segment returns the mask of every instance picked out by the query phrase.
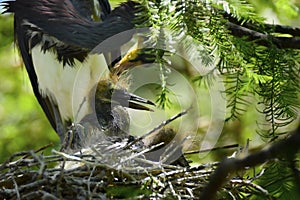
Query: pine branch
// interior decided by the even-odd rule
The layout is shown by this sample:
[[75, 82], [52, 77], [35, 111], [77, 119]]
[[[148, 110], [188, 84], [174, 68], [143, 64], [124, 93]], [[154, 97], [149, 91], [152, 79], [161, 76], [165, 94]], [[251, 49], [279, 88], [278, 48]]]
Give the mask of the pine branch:
[[269, 123], [271, 127], [264, 131], [267, 128], [262, 128], [261, 135], [267, 138], [276, 138], [279, 134], [286, 133], [285, 131], [280, 133], [278, 129], [292, 123], [297, 118], [299, 105], [298, 103], [299, 81], [298, 65], [296, 60], [298, 56], [297, 53], [290, 50], [285, 50], [274, 48], [269, 48], [267, 52], [264, 48], [260, 49], [257, 49], [256, 53], [260, 55], [257, 59], [257, 66], [259, 73], [270, 77], [270, 79], [259, 83], [256, 92], [261, 98], [261, 103], [265, 106], [258, 109], [258, 110], [265, 115], [265, 120]]

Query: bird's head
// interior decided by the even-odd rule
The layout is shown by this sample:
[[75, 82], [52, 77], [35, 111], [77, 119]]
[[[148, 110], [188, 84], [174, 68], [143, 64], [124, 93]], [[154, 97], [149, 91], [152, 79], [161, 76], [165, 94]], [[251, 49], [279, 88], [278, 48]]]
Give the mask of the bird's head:
[[96, 88], [94, 99], [96, 112], [101, 110], [108, 105], [112, 108], [112, 107], [120, 105], [120, 106], [134, 109], [152, 111], [152, 109], [144, 105], [148, 105], [155, 106], [155, 104], [151, 101], [138, 96], [128, 92], [126, 88], [114, 83], [112, 80], [104, 79], [106, 80], [100, 80], [97, 85]]

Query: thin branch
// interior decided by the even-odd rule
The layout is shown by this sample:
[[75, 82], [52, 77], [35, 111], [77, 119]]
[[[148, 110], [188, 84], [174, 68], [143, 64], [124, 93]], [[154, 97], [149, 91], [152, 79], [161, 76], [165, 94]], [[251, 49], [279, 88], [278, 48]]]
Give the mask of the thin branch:
[[240, 146], [237, 144], [231, 144], [233, 145], [229, 145], [218, 147], [208, 149], [200, 150], [196, 150], [188, 151], [184, 152], [184, 155], [187, 155], [200, 153], [209, 152], [223, 149], [236, 148]]
[[[271, 45], [275, 45], [279, 48], [284, 49], [290, 48], [291, 49], [300, 49], [300, 38], [297, 37], [300, 36], [300, 28], [293, 27], [289, 26], [270, 24], [257, 24], [245, 22], [243, 20], [239, 20], [228, 13], [217, 9], [217, 11], [222, 13], [222, 15], [229, 21], [225, 25], [227, 26], [233, 36], [240, 37], [248, 37], [247, 40], [249, 41], [253, 41], [258, 44], [263, 46], [270, 47]], [[272, 33], [287, 34], [291, 35], [291, 37], [281, 36], [283, 37], [273, 36]], [[269, 33], [262, 33], [261, 31], [262, 29]]]
[[243, 22], [243, 20], [239, 20], [231, 15], [223, 11], [219, 10], [217, 11], [222, 12], [223, 12], [223, 16], [230, 22], [237, 25], [245, 27], [249, 29], [257, 31], [261, 30], [262, 27], [268, 31], [269, 33], [273, 33], [288, 34], [295, 37], [298, 36], [300, 36], [300, 28], [283, 25], [273, 24], [260, 24], [262, 25], [247, 22]]
[[13, 184], [14, 184], [17, 197], [17, 200], [20, 200], [21, 199], [20, 196], [18, 185], [13, 176], [12, 178]]
[[156, 127], [147, 133], [139, 137], [124, 147], [124, 149], [128, 149], [138, 142], [142, 140], [156, 131], [160, 129], [170, 123], [178, 118], [183, 116], [183, 115], [187, 114], [187, 112], [192, 108], [190, 108], [186, 110], [182, 112], [181, 112], [167, 120], [164, 121]]
[[256, 190], [258, 191], [265, 196], [270, 196], [269, 192], [265, 189], [263, 188], [259, 185], [255, 184], [248, 180], [243, 180], [237, 179], [239, 180], [230, 180], [230, 183], [234, 184], [238, 184], [243, 185], [250, 186]]

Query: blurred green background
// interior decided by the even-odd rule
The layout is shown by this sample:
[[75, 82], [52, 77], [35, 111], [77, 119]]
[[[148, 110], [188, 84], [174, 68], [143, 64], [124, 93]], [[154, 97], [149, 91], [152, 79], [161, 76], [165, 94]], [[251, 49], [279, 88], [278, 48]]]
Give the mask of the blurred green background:
[[[4, 161], [11, 155], [16, 152], [39, 148], [53, 142], [54, 148], [58, 148], [59, 144], [59, 138], [52, 129], [33, 94], [27, 75], [17, 50], [14, 45], [13, 40], [13, 20], [11, 15], [0, 15], [0, 93], [0, 162]], [[269, 22], [280, 23], [297, 26], [299, 20], [298, 16], [299, 10], [296, 6], [300, 1], [275, 0], [251, 0], [260, 12], [269, 19]], [[245, 138], [253, 137], [255, 126], [256, 126], [254, 112], [248, 112], [239, 123], [230, 123], [224, 129], [227, 133], [223, 135], [223, 139], [229, 138], [238, 142], [245, 141]], [[113, 0], [112, 5], [114, 6], [119, 2]]]

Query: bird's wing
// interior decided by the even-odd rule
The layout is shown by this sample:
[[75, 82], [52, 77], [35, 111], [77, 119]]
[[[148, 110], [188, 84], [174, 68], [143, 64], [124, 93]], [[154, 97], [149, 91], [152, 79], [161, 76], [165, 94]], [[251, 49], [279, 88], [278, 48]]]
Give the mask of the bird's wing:
[[[15, 39], [20, 51], [24, 63], [33, 89], [35, 95], [38, 101], [46, 115], [50, 123], [63, 141], [66, 128], [71, 122], [62, 120], [56, 103], [46, 95], [42, 95], [39, 87], [38, 78], [33, 63], [31, 49], [38, 44], [42, 43], [42, 51], [55, 50], [57, 54], [57, 59], [65, 65], [66, 64], [72, 66], [76, 59], [82, 62], [87, 55], [87, 51], [79, 46], [66, 43], [57, 39], [57, 35], [46, 32], [45, 27], [56, 30], [62, 28], [61, 26], [66, 24], [61, 22], [66, 18], [68, 18], [72, 21], [72, 17], [79, 18], [80, 23], [91, 23], [92, 21], [91, 17], [94, 11], [91, 0], [80, 1], [76, 0], [67, 0], [63, 1], [59, 0], [54, 1], [42, 0], [18, 0], [14, 1], [7, 1], [3, 2], [5, 13], [14, 13], [14, 17]], [[101, 16], [106, 16], [110, 11], [110, 6], [107, 0], [98, 0], [101, 7]], [[84, 3], [89, 3], [85, 8]], [[59, 24], [56, 28], [55, 24]], [[85, 37], [89, 37], [86, 33]]]
[[63, 130], [58, 130], [63, 127], [58, 126], [58, 124], [63, 124], [61, 120], [60, 115], [57, 115], [58, 111], [57, 106], [52, 104], [51, 100], [47, 96], [43, 97], [40, 92], [39, 89], [38, 81], [37, 76], [34, 69], [32, 57], [30, 49], [29, 40], [29, 38], [27, 34], [27, 28], [21, 25], [20, 22], [21, 22], [17, 15], [14, 16], [15, 39], [18, 46], [24, 63], [35, 95], [38, 101], [46, 115], [50, 123], [54, 129], [59, 135], [62, 139]]
[[[119, 61], [121, 56], [120, 47], [131, 39], [133, 34], [135, 33], [133, 20], [134, 20], [136, 11], [139, 4], [130, 0], [121, 4], [112, 11], [107, 0], [33, 0], [17, 0], [13, 1], [6, 1], [4, 2], [7, 12], [12, 12], [19, 11], [20, 18], [27, 19], [29, 25], [33, 24], [38, 27], [39, 31], [56, 39], [61, 42], [59, 46], [51, 41], [49, 47], [55, 47], [57, 50], [59, 60], [65, 64], [74, 65], [74, 58], [82, 62], [86, 56], [86, 54], [92, 50], [95, 50], [91, 53], [104, 53], [105, 56], [110, 69]], [[109, 44], [104, 44], [99, 48], [94, 48], [105, 40], [122, 32], [132, 30], [119, 37], [107, 42]], [[100, 21], [94, 21], [90, 16], [94, 14], [96, 1], [98, 3], [98, 7], [101, 19]]]
[[[54, 37], [63, 43], [72, 46], [80, 47], [89, 50], [91, 50], [104, 40], [121, 32], [132, 29], [134, 26], [133, 20], [135, 16], [135, 8], [138, 4], [130, 1], [123, 3], [106, 16], [103, 21], [95, 22], [83, 17], [76, 9], [70, 0], [25, 0], [27, 1], [18, 0], [14, 1], [9, 1], [3, 2], [9, 6], [5, 6], [8, 12], [13, 12], [17, 10], [20, 10], [19, 14], [21, 19], [27, 19], [28, 21], [41, 29], [50, 36]], [[118, 41], [118, 47], [130, 40], [131, 36]], [[106, 51], [112, 51], [110, 49]]]

